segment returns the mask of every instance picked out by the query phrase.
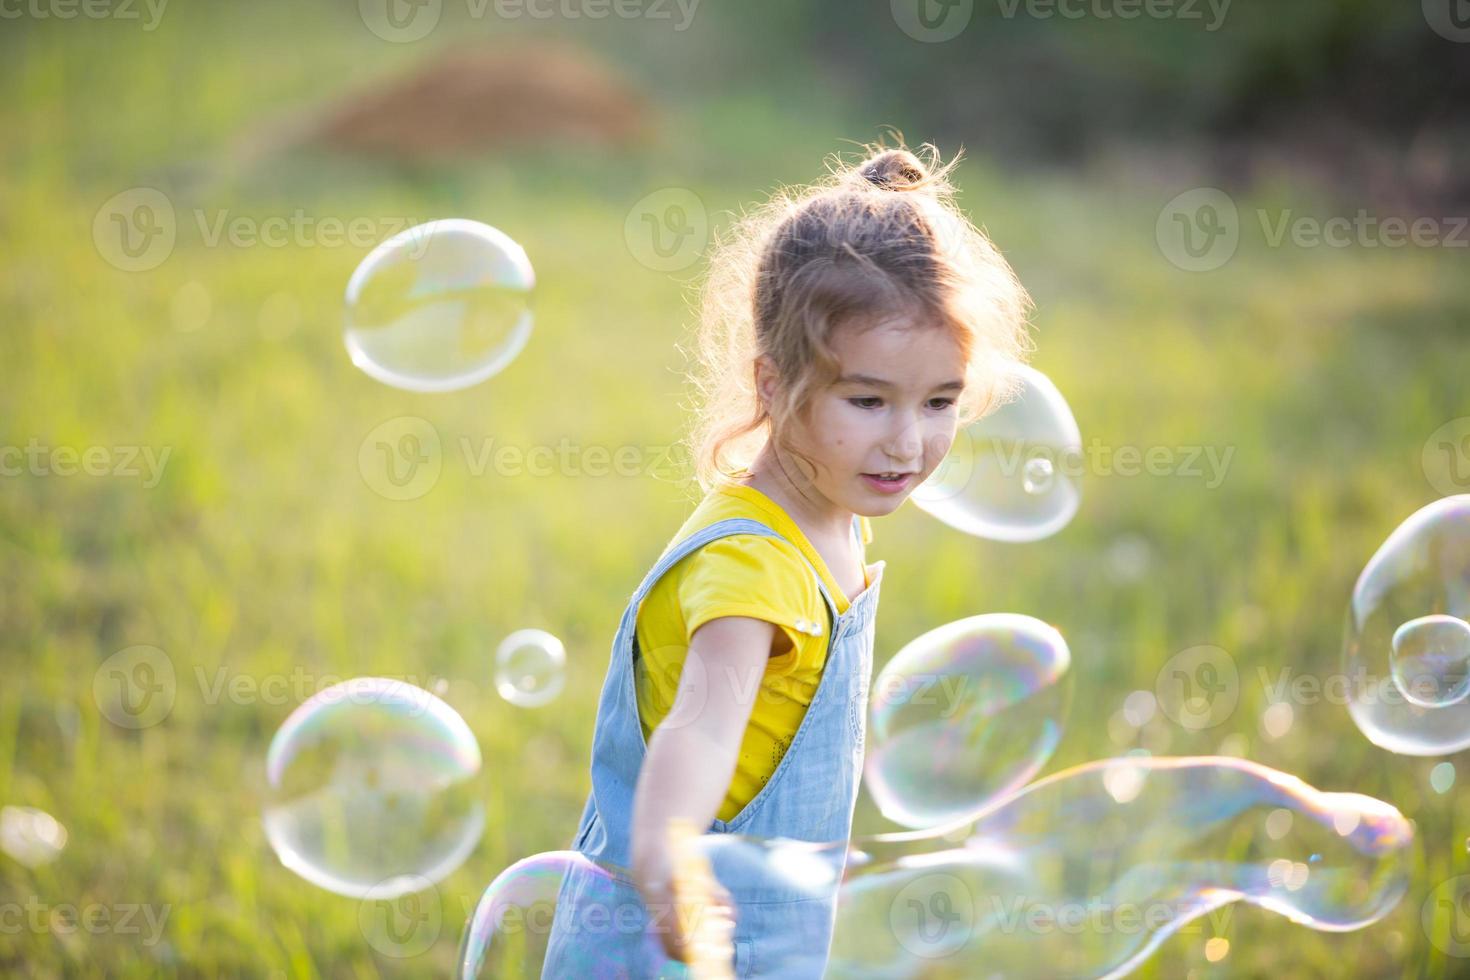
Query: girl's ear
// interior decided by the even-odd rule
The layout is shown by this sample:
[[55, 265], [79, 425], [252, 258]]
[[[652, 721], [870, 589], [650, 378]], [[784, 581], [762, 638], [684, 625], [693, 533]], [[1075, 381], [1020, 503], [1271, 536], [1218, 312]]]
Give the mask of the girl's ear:
[[775, 397], [779, 383], [778, 373], [773, 361], [766, 355], [760, 355], [756, 360], [754, 368], [756, 390], [762, 406], [768, 413]]

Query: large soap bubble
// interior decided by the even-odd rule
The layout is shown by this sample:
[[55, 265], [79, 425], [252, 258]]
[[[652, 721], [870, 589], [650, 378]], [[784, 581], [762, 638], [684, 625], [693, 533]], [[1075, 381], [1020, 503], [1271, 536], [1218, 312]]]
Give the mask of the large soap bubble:
[[957, 530], [993, 540], [1024, 542], [1047, 538], [1068, 524], [1080, 505], [1081, 436], [1075, 418], [1060, 392], [1047, 376], [1028, 366], [1017, 367], [1022, 385], [1020, 396], [958, 432], [949, 456], [911, 496], [918, 506]]
[[536, 277], [523, 247], [498, 229], [467, 219], [445, 219], [410, 228], [379, 244], [356, 268], [346, 288], [345, 342], [354, 364], [375, 379], [402, 389], [428, 392], [449, 391], [480, 383], [505, 368], [528, 342], [532, 326], [530, 299]]
[[401, 681], [366, 676], [324, 689], [297, 707], [277, 731], [266, 756], [270, 796], [264, 812], [264, 825], [270, 844], [287, 867], [317, 886], [351, 897], [392, 899], [440, 880], [457, 868], [475, 847], [483, 830], [484, 810], [476, 778], [482, 764], [479, 746], [464, 720], [437, 696]]
[[1245, 760], [1223, 757], [1157, 758], [1133, 757], [1091, 763], [1042, 779], [982, 816], [960, 847], [935, 832], [885, 835], [855, 842], [844, 877], [828, 978], [980, 977], [1043, 978], [1121, 977], [1135, 969], [1169, 936], [1188, 922], [1233, 901], [1249, 902], [1317, 930], [1342, 931], [1365, 927], [1389, 914], [1406, 892], [1412, 858], [1412, 826], [1393, 805], [1361, 794], [1321, 792], [1296, 777]]
[[1415, 512], [1396, 529], [1370, 559], [1355, 584], [1347, 614], [1342, 660], [1350, 715], [1371, 742], [1392, 751], [1412, 755], [1442, 755], [1470, 747], [1470, 595], [1470, 495], [1458, 495], [1439, 500]]
[[874, 680], [864, 783], [884, 816], [911, 829], [934, 827], [978, 814], [999, 797], [1018, 790], [1040, 771], [1057, 746], [1069, 706], [1071, 690], [1070, 652], [1058, 630], [1030, 616], [1002, 613], [973, 616], [941, 626], [914, 639], [895, 655]]

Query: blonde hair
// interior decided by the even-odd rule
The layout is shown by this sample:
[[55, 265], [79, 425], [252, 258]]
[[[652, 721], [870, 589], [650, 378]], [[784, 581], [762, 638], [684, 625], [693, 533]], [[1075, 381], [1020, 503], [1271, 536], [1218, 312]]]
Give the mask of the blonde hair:
[[[803, 412], [814, 393], [837, 379], [840, 369], [829, 339], [843, 322], [876, 323], [895, 315], [914, 315], [951, 331], [966, 360], [966, 389], [959, 399], [960, 425], [968, 424], [1014, 396], [1020, 384], [1012, 369], [1033, 350], [1028, 331], [1029, 296], [993, 243], [955, 206], [948, 176], [960, 160], [960, 153], [944, 165], [932, 143], [913, 152], [900, 145], [865, 144], [866, 159], [851, 167], [830, 156], [827, 175], [806, 187], [779, 188], [767, 202], [739, 216], [728, 230], [715, 236], [702, 286], [697, 342], [695, 421], [686, 442], [701, 490], [746, 468], [769, 438], [785, 449], [783, 435], [791, 418]], [[778, 393], [767, 406], [756, 390], [755, 361], [764, 354], [775, 366]]]

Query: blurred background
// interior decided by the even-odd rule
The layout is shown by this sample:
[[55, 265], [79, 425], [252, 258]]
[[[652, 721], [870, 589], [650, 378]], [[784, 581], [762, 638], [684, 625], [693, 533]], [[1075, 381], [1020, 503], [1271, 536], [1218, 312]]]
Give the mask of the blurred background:
[[[1079, 515], [1054, 538], [1018, 546], [954, 533], [910, 504], [876, 523], [868, 560], [887, 560], [876, 663], [936, 624], [985, 611], [1024, 612], [1056, 625], [1072, 644], [1078, 696], [1050, 771], [1125, 751], [1242, 755], [1328, 788], [1388, 799], [1417, 824], [1411, 888], [1388, 918], [1358, 933], [1317, 933], [1250, 905], [1195, 923], [1163, 943], [1139, 977], [1465, 975], [1459, 905], [1470, 822], [1448, 759], [1396, 757], [1367, 742], [1340, 702], [1309, 697], [1268, 713], [1279, 679], [1338, 670], [1346, 601], [1359, 570], [1395, 525], [1430, 500], [1469, 491], [1470, 19], [1462, 0], [1297, 0], [1293, 3], [935, 0], [344, 0], [231, 4], [158, 0], [0, 1], [0, 463], [0, 805], [43, 809], [67, 832], [60, 854], [0, 853], [0, 971], [20, 976], [448, 976], [464, 919], [486, 883], [516, 859], [569, 846], [587, 789], [592, 716], [622, 606], [695, 502], [676, 443], [687, 420], [683, 354], [705, 247], [733, 213], [893, 129], [966, 159], [955, 175], [961, 205], [1001, 248], [1035, 298], [1036, 364], [1066, 393], [1091, 454]], [[280, 865], [261, 830], [267, 744], [296, 704], [339, 679], [363, 674], [404, 678], [438, 693], [466, 719], [484, 754], [485, 833], [473, 855], [429, 896], [415, 949], [369, 941], [360, 903], [313, 887]], [[533, 337], [516, 362], [486, 383], [456, 393], [412, 394], [356, 371], [341, 342], [344, 284], [376, 242], [443, 216], [484, 220], [523, 244], [538, 273]], [[1208, 644], [1233, 664], [1230, 707], [1202, 729], [1122, 706], [1132, 692], [1158, 692], [1171, 656]], [[546, 707], [515, 707], [496, 694], [493, 658], [500, 639], [525, 626], [549, 630], [566, 642], [566, 690]], [[428, 474], [405, 488], [363, 451], [409, 419], [429, 425]], [[133, 647], [149, 647], [156, 707], [121, 715], [104, 664]], [[559, 464], [535, 473], [494, 462], [502, 446], [561, 452]], [[1162, 473], [1101, 461], [1124, 447], [1168, 449]], [[587, 447], [636, 447], [637, 466], [593, 468]], [[862, 799], [858, 831], [893, 829]]]

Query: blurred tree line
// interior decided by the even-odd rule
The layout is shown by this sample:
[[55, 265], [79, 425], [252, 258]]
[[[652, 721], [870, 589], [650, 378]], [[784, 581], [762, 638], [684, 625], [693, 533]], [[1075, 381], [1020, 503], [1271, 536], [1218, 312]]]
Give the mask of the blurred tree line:
[[[1421, 200], [1470, 202], [1470, 4], [1462, 0], [1212, 0], [1152, 0], [1170, 16], [1148, 16], [1151, 0], [947, 0], [956, 16], [969, 9], [969, 22], [950, 40], [924, 42], [898, 27], [903, 5], [928, 4], [931, 22], [946, 9], [939, 0], [743, 0], [738, 4], [709, 5], [724, 37], [742, 39], [728, 48], [724, 85], [759, 64], [761, 75], [779, 84], [802, 85], [802, 75], [815, 67], [879, 121], [888, 117], [920, 120], [924, 138], [942, 138], [1010, 157], [1069, 164], [1120, 141], [1216, 150], [1223, 165], [1259, 146], [1287, 146], [1347, 175], [1363, 165], [1353, 154], [1430, 154], [1429, 166], [1409, 167], [1404, 179], [1420, 181]], [[1430, 28], [1428, 7], [1443, 3], [1443, 23], [1463, 27], [1456, 41]], [[1130, 3], [1142, 13], [1132, 20], [1115, 16]]]

